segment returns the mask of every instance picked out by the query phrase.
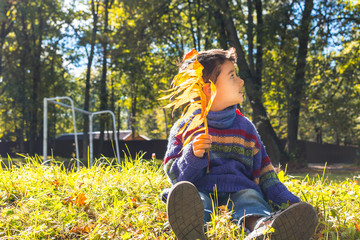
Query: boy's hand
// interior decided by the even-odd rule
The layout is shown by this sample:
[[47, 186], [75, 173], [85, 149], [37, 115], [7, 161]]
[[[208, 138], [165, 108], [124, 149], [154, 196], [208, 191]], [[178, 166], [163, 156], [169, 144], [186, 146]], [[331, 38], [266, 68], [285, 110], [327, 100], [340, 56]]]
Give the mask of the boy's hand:
[[206, 149], [209, 149], [211, 146], [212, 140], [211, 135], [201, 134], [194, 138], [193, 145], [193, 152], [196, 157], [201, 158], [204, 156]]

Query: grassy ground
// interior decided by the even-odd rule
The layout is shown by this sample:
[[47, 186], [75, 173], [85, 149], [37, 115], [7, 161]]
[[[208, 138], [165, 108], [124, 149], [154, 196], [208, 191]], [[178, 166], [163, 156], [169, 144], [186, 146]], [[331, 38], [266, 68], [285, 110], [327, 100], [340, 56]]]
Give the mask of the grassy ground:
[[[159, 197], [162, 189], [170, 186], [160, 166], [156, 163], [142, 160], [140, 155], [137, 159], [126, 158], [121, 171], [108, 159], [104, 158], [97, 161], [96, 166], [91, 168], [71, 169], [65, 168], [58, 164], [42, 164], [39, 158], [25, 157], [26, 164], [19, 166], [14, 165], [11, 158], [6, 165], [2, 162], [0, 170], [0, 239], [175, 239], [174, 235], [166, 226], [167, 219], [166, 212], [166, 207]], [[329, 180], [326, 175], [289, 177], [280, 172], [279, 177], [291, 191], [313, 205], [319, 213], [320, 221], [313, 239], [360, 239], [360, 214], [359, 210], [360, 202], [360, 191], [356, 176], [340, 180]], [[230, 211], [220, 206], [210, 225], [207, 235], [210, 239], [243, 239], [246, 234], [240, 232], [237, 226], [230, 221]]]

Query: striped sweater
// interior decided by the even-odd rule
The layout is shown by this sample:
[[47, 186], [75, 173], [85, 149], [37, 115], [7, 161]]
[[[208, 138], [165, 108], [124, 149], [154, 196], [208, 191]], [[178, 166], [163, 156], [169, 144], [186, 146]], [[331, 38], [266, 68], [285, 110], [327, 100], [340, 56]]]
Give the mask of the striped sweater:
[[206, 174], [206, 170], [208, 163], [208, 157], [206, 153], [203, 158], [196, 157], [193, 153], [191, 142], [183, 148], [182, 141], [182, 136], [177, 134], [179, 130], [187, 122], [184, 121], [174, 124], [170, 134], [167, 150], [164, 160], [164, 169], [172, 184], [181, 181], [190, 181], [200, 190], [213, 191], [215, 184], [218, 192], [224, 192], [228, 193], [235, 192], [245, 189], [255, 189], [264, 196], [265, 200], [273, 202], [280, 205], [287, 202], [299, 202], [299, 198], [293, 195], [279, 180], [272, 164], [265, 150], [265, 148], [255, 127], [248, 118], [244, 117], [236, 108], [236, 105], [219, 112], [209, 112], [208, 117], [209, 133], [212, 137], [212, 145], [210, 149], [210, 172]]

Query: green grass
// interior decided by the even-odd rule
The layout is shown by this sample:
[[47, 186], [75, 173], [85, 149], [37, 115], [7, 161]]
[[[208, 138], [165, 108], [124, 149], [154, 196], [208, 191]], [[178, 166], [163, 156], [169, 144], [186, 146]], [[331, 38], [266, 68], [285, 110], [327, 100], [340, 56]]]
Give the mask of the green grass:
[[[329, 182], [333, 181], [337, 182], [341, 182], [347, 180], [347, 179], [360, 178], [360, 173], [356, 172], [350, 172], [346, 173], [342, 172], [338, 172], [326, 171], [325, 178], [326, 181]], [[289, 177], [291, 178], [295, 178], [301, 180], [308, 176], [308, 177], [317, 179], [318, 178], [322, 176], [322, 173], [315, 172], [305, 173], [296, 173], [298, 172], [290, 173], [289, 171]]]
[[[175, 239], [174, 235], [166, 226], [166, 207], [159, 197], [162, 189], [170, 186], [160, 166], [156, 163], [143, 160], [139, 155], [136, 159], [125, 158], [121, 171], [109, 159], [103, 158], [97, 161], [95, 166], [91, 168], [71, 169], [64, 168], [62, 164], [41, 164], [41, 160], [37, 157], [25, 157], [26, 164], [14, 165], [11, 158], [7, 165], [1, 163], [0, 174], [0, 239]], [[331, 181], [326, 178], [326, 174], [313, 177], [308, 176], [293, 178], [279, 174], [280, 178], [289, 189], [303, 200], [312, 204], [318, 212], [320, 221], [313, 239], [360, 239], [360, 234], [356, 227], [360, 222], [360, 191], [356, 178], [348, 178], [342, 181]], [[207, 236], [211, 239], [243, 239], [246, 234], [240, 232], [237, 226], [230, 221], [231, 214], [226, 208], [220, 207], [209, 226]]]

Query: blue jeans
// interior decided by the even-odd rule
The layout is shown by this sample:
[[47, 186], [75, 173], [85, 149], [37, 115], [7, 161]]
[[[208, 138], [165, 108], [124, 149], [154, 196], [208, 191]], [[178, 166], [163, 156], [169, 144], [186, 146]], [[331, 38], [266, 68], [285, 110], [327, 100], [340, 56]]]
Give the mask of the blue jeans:
[[[228, 202], [228, 209], [233, 211], [232, 217], [233, 221], [237, 221], [240, 226], [245, 217], [252, 216], [268, 216], [272, 211], [271, 207], [268, 204], [263, 197], [258, 191], [251, 189], [245, 189], [240, 191], [232, 193], [224, 193], [218, 192], [218, 206], [227, 205]], [[200, 196], [203, 202], [204, 208], [205, 210], [204, 223], [211, 221], [211, 216], [210, 216], [213, 211], [212, 200], [216, 203], [215, 197], [213, 192], [199, 191]]]

